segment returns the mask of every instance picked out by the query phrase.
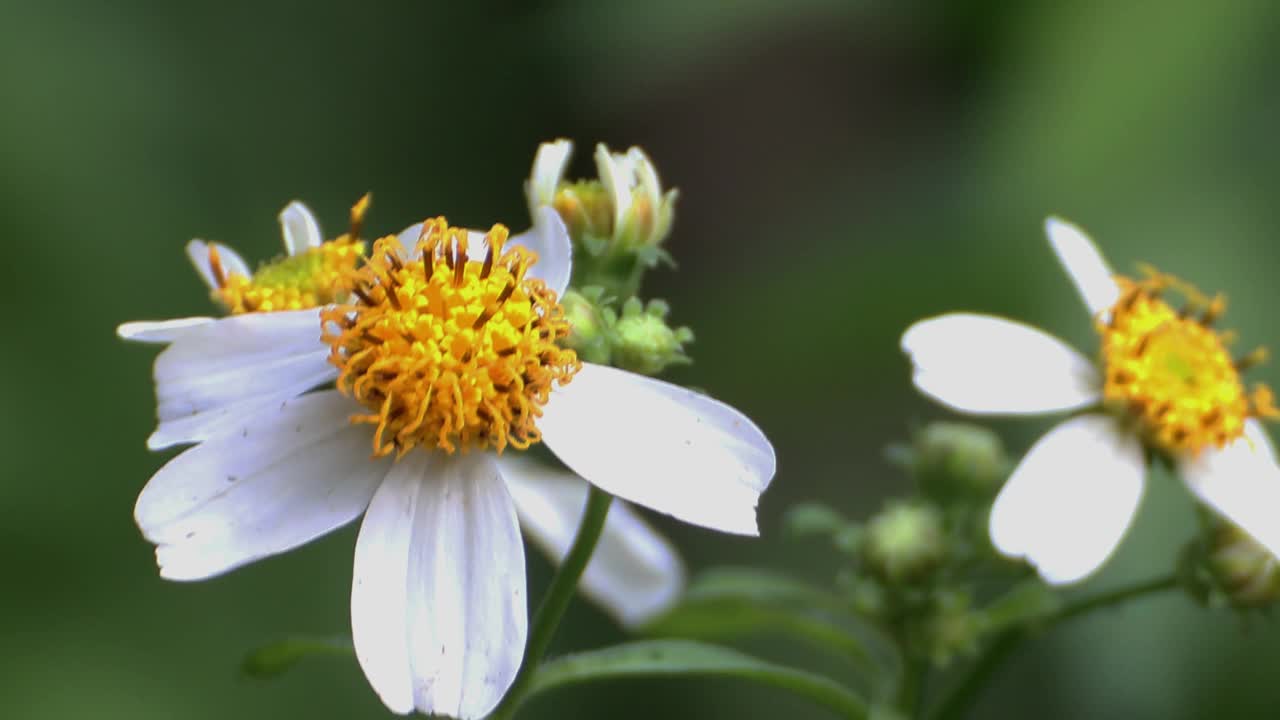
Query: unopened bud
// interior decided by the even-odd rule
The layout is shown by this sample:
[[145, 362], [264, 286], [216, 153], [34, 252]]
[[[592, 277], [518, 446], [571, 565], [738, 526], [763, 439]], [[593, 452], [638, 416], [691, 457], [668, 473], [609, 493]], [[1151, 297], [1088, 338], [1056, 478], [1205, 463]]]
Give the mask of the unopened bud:
[[1006, 478], [1010, 469], [1010, 462], [999, 436], [989, 429], [971, 424], [951, 422], [936, 422], [928, 425], [916, 435], [913, 441], [913, 453], [909, 456], [911, 469], [925, 492], [938, 499], [965, 498], [988, 498], [997, 490]]
[[947, 549], [943, 520], [939, 511], [930, 505], [895, 502], [871, 518], [866, 527], [861, 546], [863, 560], [868, 570], [890, 583], [911, 582], [925, 577], [945, 559]]
[[563, 341], [563, 345], [575, 351], [580, 359], [588, 362], [605, 365], [609, 364], [611, 356], [611, 347], [608, 311], [601, 306], [601, 291], [597, 288], [589, 288], [582, 291], [567, 290], [560, 300], [572, 332]]
[[674, 364], [687, 364], [691, 361], [682, 347], [693, 340], [693, 332], [687, 328], [671, 328], [665, 320], [670, 309], [664, 301], [653, 300], [646, 306], [639, 299], [631, 298], [625, 302], [614, 328], [613, 360], [616, 366], [639, 374], [654, 375]]
[[1275, 556], [1239, 527], [1226, 521], [1219, 521], [1211, 531], [1211, 538], [1207, 556], [1207, 565], [1217, 587], [1233, 605], [1243, 608], [1262, 608], [1280, 600], [1280, 563]]

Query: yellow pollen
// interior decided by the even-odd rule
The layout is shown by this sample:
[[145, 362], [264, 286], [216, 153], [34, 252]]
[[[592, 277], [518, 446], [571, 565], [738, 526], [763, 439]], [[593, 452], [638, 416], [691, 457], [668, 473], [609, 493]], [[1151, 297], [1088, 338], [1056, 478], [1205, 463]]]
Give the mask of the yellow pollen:
[[447, 451], [492, 448], [500, 452], [509, 445], [523, 449], [540, 440], [536, 422], [554, 384], [566, 384], [581, 366], [574, 352], [556, 345], [571, 330], [555, 294], [541, 280], [525, 277], [537, 256], [523, 247], [503, 248], [509, 231], [497, 224], [485, 235], [486, 247], [483, 257], [470, 257], [466, 229], [450, 228], [443, 217], [425, 222], [415, 251], [407, 257], [395, 236], [377, 240], [367, 264], [352, 274], [352, 302], [323, 311], [323, 340], [331, 346], [330, 361], [341, 370], [336, 386], [370, 410], [351, 419], [376, 426], [373, 442], [375, 455], [404, 454], [418, 445]]
[[350, 293], [352, 274], [364, 254], [365, 244], [358, 239], [364, 215], [369, 205], [370, 197], [367, 193], [352, 207], [350, 228], [347, 234], [298, 254], [285, 257], [263, 265], [250, 277], [235, 273], [228, 274], [223, 267], [215, 246], [209, 246], [210, 265], [217, 286], [212, 293], [214, 300], [225, 307], [230, 314], [298, 310], [344, 301]]
[[[1233, 335], [1213, 330], [1212, 324], [1225, 312], [1226, 300], [1220, 295], [1209, 298], [1189, 284], [1147, 268], [1145, 280], [1117, 277], [1121, 290], [1120, 301], [1098, 322], [1105, 372], [1104, 401], [1107, 406], [1129, 413], [1140, 421], [1147, 440], [1168, 453], [1194, 455], [1208, 447], [1221, 447], [1243, 435], [1245, 421], [1250, 417], [1274, 418], [1277, 414], [1270, 389], [1261, 385], [1246, 393], [1240, 372], [1265, 358], [1265, 351], [1260, 349], [1236, 361], [1228, 351]], [[1186, 307], [1177, 311], [1162, 298], [1168, 291], [1181, 295]]]

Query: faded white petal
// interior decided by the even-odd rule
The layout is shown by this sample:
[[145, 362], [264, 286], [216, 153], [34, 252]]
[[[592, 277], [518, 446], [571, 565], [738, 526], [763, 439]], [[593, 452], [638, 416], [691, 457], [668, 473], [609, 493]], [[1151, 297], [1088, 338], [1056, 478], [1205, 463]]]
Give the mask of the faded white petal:
[[391, 710], [404, 715], [414, 710], [470, 720], [488, 715], [511, 684], [521, 663], [527, 635], [524, 556], [515, 510], [499, 471], [488, 453], [448, 455], [414, 451], [397, 463], [373, 498], [360, 531], [356, 549], [352, 596], [352, 631], [357, 657], [373, 688]]
[[303, 203], [299, 201], [293, 201], [286, 206], [279, 215], [279, 220], [282, 230], [284, 245], [289, 256], [301, 254], [312, 248], [320, 247], [323, 243], [323, 237], [317, 221], [311, 210]]
[[[650, 526], [625, 502], [615, 501], [611, 507], [600, 540], [580, 582], [580, 590], [626, 626], [636, 626], [666, 610], [677, 600], [684, 585], [685, 571], [678, 554], [671, 544]], [[554, 561], [560, 562], [568, 552], [576, 535], [586, 502], [588, 485], [580, 476], [524, 458], [508, 455], [498, 461], [516, 507], [522, 528]]]
[[953, 313], [920, 321], [911, 326], [902, 336], [901, 347], [910, 357], [914, 366], [913, 380], [920, 391], [952, 409], [974, 414], [1033, 414], [1077, 409], [1097, 403], [1100, 398], [1100, 381], [1096, 367], [1077, 351], [1051, 335], [1027, 325], [994, 316], [964, 313]]
[[1119, 300], [1120, 290], [1110, 266], [1091, 239], [1077, 226], [1059, 218], [1051, 217], [1045, 221], [1045, 228], [1050, 244], [1068, 275], [1075, 285], [1091, 316], [1095, 317], [1110, 310]]
[[552, 142], [542, 143], [537, 150], [531, 172], [530, 178], [525, 187], [531, 215], [536, 217], [537, 208], [552, 204], [559, 184], [563, 178], [573, 147], [572, 142], [566, 139], [559, 139]]
[[1113, 552], [1129, 526], [1140, 501], [1144, 487], [1145, 463], [1141, 444], [1135, 436], [1120, 429], [1114, 419], [1100, 414], [1087, 414], [1064, 421], [1037, 442], [1018, 465], [996, 499], [990, 514], [990, 537], [995, 548], [1007, 556], [1026, 558], [1049, 584], [1062, 584], [1080, 581], [1097, 570]]
[[763, 433], [747, 417], [728, 405], [682, 387], [608, 367], [585, 364], [568, 385], [554, 389], [538, 424], [547, 445], [573, 471], [610, 493], [694, 524], [727, 532], [751, 535], [758, 534], [756, 519], [757, 500], [775, 474], [775, 452]]
[[135, 321], [122, 324], [117, 329], [118, 336], [125, 340], [144, 343], [157, 344], [169, 344], [193, 329], [215, 321], [212, 317], [191, 317], [161, 321]]
[[1190, 490], [1204, 503], [1248, 533], [1273, 554], [1280, 558], [1280, 468], [1277, 464], [1274, 448], [1264, 427], [1258, 421], [1251, 419], [1245, 422], [1245, 435], [1222, 449], [1212, 448], [1204, 451], [1199, 458], [1185, 460], [1180, 465], [1181, 474]]
[[155, 544], [161, 576], [174, 580], [198, 580], [219, 574], [261, 558], [287, 551], [348, 523], [361, 514], [390, 466], [390, 462], [369, 460], [371, 444], [369, 428], [350, 425], [351, 402], [334, 390], [288, 400], [246, 419], [236, 430], [186, 450], [163, 466], [146, 485], [136, 503], [135, 518], [145, 537]]
[[238, 419], [259, 409], [297, 395], [335, 378], [338, 372], [328, 361], [329, 348], [320, 339], [319, 309], [286, 312], [247, 314], [223, 318], [187, 330], [157, 357], [154, 370], [157, 395], [159, 426], [147, 443], [153, 449], [205, 439], [223, 431]]
[[194, 239], [185, 246], [188, 257], [203, 280], [211, 290], [218, 289], [219, 285], [214, 275], [210, 262], [209, 251], [210, 246], [216, 248], [220, 260], [221, 266], [226, 274], [234, 274], [251, 277], [252, 273], [248, 265], [238, 253], [229, 247], [219, 243], [207, 243], [202, 240]]
[[511, 237], [509, 243], [522, 245], [538, 254], [538, 260], [528, 271], [528, 276], [544, 280], [548, 288], [559, 296], [563, 294], [568, 285], [572, 271], [572, 242], [565, 224], [559, 215], [552, 207], [544, 206], [534, 211], [534, 226], [525, 232]]

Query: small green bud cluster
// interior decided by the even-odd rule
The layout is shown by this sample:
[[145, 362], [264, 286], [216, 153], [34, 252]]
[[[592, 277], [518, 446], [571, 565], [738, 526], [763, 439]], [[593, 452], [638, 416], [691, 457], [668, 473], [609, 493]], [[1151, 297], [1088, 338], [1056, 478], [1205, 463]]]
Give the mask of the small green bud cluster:
[[637, 298], [628, 298], [617, 311], [609, 302], [602, 287], [590, 287], [580, 291], [568, 290], [562, 300], [572, 331], [564, 346], [574, 349], [582, 360], [599, 364], [608, 364], [639, 374], [655, 375], [674, 365], [687, 364], [691, 362], [683, 347], [695, 338], [688, 327], [673, 328], [666, 322], [670, 307], [662, 300], [652, 300], [647, 305]]

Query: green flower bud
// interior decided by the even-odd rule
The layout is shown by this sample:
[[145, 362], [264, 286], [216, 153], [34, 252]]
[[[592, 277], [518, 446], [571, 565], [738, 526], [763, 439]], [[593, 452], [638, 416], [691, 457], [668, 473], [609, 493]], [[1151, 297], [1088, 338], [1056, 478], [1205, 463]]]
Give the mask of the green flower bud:
[[1241, 608], [1259, 608], [1271, 605], [1280, 599], [1280, 563], [1275, 556], [1239, 527], [1223, 520], [1217, 522], [1211, 530], [1210, 540], [1207, 552], [1206, 563], [1218, 589], [1232, 605]]
[[923, 490], [932, 497], [943, 499], [985, 499], [991, 497], [1006, 479], [1010, 469], [1010, 461], [997, 434], [986, 428], [970, 424], [951, 422], [936, 422], [928, 425], [914, 437], [909, 463]]
[[642, 301], [633, 297], [626, 301], [614, 327], [613, 361], [616, 366], [639, 374], [654, 375], [675, 364], [687, 364], [691, 361], [684, 351], [683, 345], [693, 340], [693, 332], [685, 327], [673, 329], [667, 325], [668, 305], [660, 300], [651, 301], [646, 308]]
[[920, 580], [941, 564], [948, 552], [942, 514], [932, 505], [899, 502], [891, 504], [868, 521], [860, 547], [863, 561], [869, 571], [891, 584]]
[[561, 300], [571, 331], [569, 337], [564, 339], [562, 344], [575, 351], [581, 360], [598, 364], [609, 364], [611, 355], [610, 326], [608, 310], [601, 307], [602, 291], [598, 288], [587, 288], [580, 292], [572, 289], [566, 291]]
[[914, 639], [921, 653], [928, 656], [938, 668], [947, 666], [958, 656], [970, 656], [976, 653], [983, 630], [982, 616], [972, 610], [969, 596], [961, 593], [941, 593], [935, 600], [933, 609], [918, 629], [918, 636]]

